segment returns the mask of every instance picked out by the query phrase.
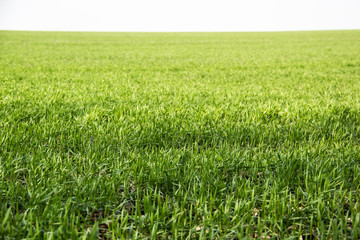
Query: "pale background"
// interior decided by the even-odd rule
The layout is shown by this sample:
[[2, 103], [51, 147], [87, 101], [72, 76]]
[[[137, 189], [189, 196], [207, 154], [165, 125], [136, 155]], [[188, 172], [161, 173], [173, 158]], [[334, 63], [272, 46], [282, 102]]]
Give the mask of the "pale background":
[[246, 1], [234, 0], [117, 0], [0, 0], [0, 30], [44, 30], [67, 31], [276, 31], [301, 30], [360, 29], [360, 0], [250, 0]]

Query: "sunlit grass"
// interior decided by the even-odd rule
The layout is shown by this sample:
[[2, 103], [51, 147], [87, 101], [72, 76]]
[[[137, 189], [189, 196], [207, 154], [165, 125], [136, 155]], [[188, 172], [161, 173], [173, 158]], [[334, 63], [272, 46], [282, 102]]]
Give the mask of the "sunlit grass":
[[124, 238], [147, 239], [240, 239], [244, 238], [273, 239], [329, 239], [359, 239], [360, 232], [360, 31], [264, 33], [70, 33], [10, 32], [2, 31], [0, 37], [0, 237], [7, 239], [33, 238], [38, 239], [115, 239]]

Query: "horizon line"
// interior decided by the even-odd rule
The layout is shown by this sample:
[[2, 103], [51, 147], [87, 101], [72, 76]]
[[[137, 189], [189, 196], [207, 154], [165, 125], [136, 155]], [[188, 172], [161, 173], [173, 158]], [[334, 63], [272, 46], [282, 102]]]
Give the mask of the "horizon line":
[[238, 30], [210, 31], [191, 31], [193, 30], [187, 31], [142, 31], [122, 30], [118, 31], [114, 30], [99, 30], [101, 31], [95, 30], [30, 30], [8, 29], [0, 29], [1, 32], [7, 31], [12, 32], [56, 32], [87, 33], [263, 33], [290, 32], [313, 32], [336, 31], [359, 31], [360, 29], [360, 28], [351, 28], [347, 29], [314, 29], [308, 30], [310, 29], [290, 30], [248, 30], [240, 31], [242, 30], [236, 31]]

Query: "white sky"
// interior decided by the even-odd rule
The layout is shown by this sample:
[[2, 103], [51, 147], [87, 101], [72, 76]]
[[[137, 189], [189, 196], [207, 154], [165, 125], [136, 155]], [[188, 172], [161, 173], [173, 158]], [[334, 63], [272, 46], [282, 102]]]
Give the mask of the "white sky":
[[0, 0], [0, 30], [48, 30], [71, 31], [267, 31], [300, 30], [354, 29], [360, 29], [360, 0], [225, 0], [87, 0]]

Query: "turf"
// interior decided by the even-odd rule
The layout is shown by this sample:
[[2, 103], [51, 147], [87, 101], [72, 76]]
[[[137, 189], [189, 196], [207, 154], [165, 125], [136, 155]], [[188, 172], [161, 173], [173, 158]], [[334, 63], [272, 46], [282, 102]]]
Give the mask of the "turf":
[[360, 239], [360, 31], [340, 31], [257, 33], [77, 33], [55, 32], [0, 32], [0, 239], [120, 239], [253, 239]]

